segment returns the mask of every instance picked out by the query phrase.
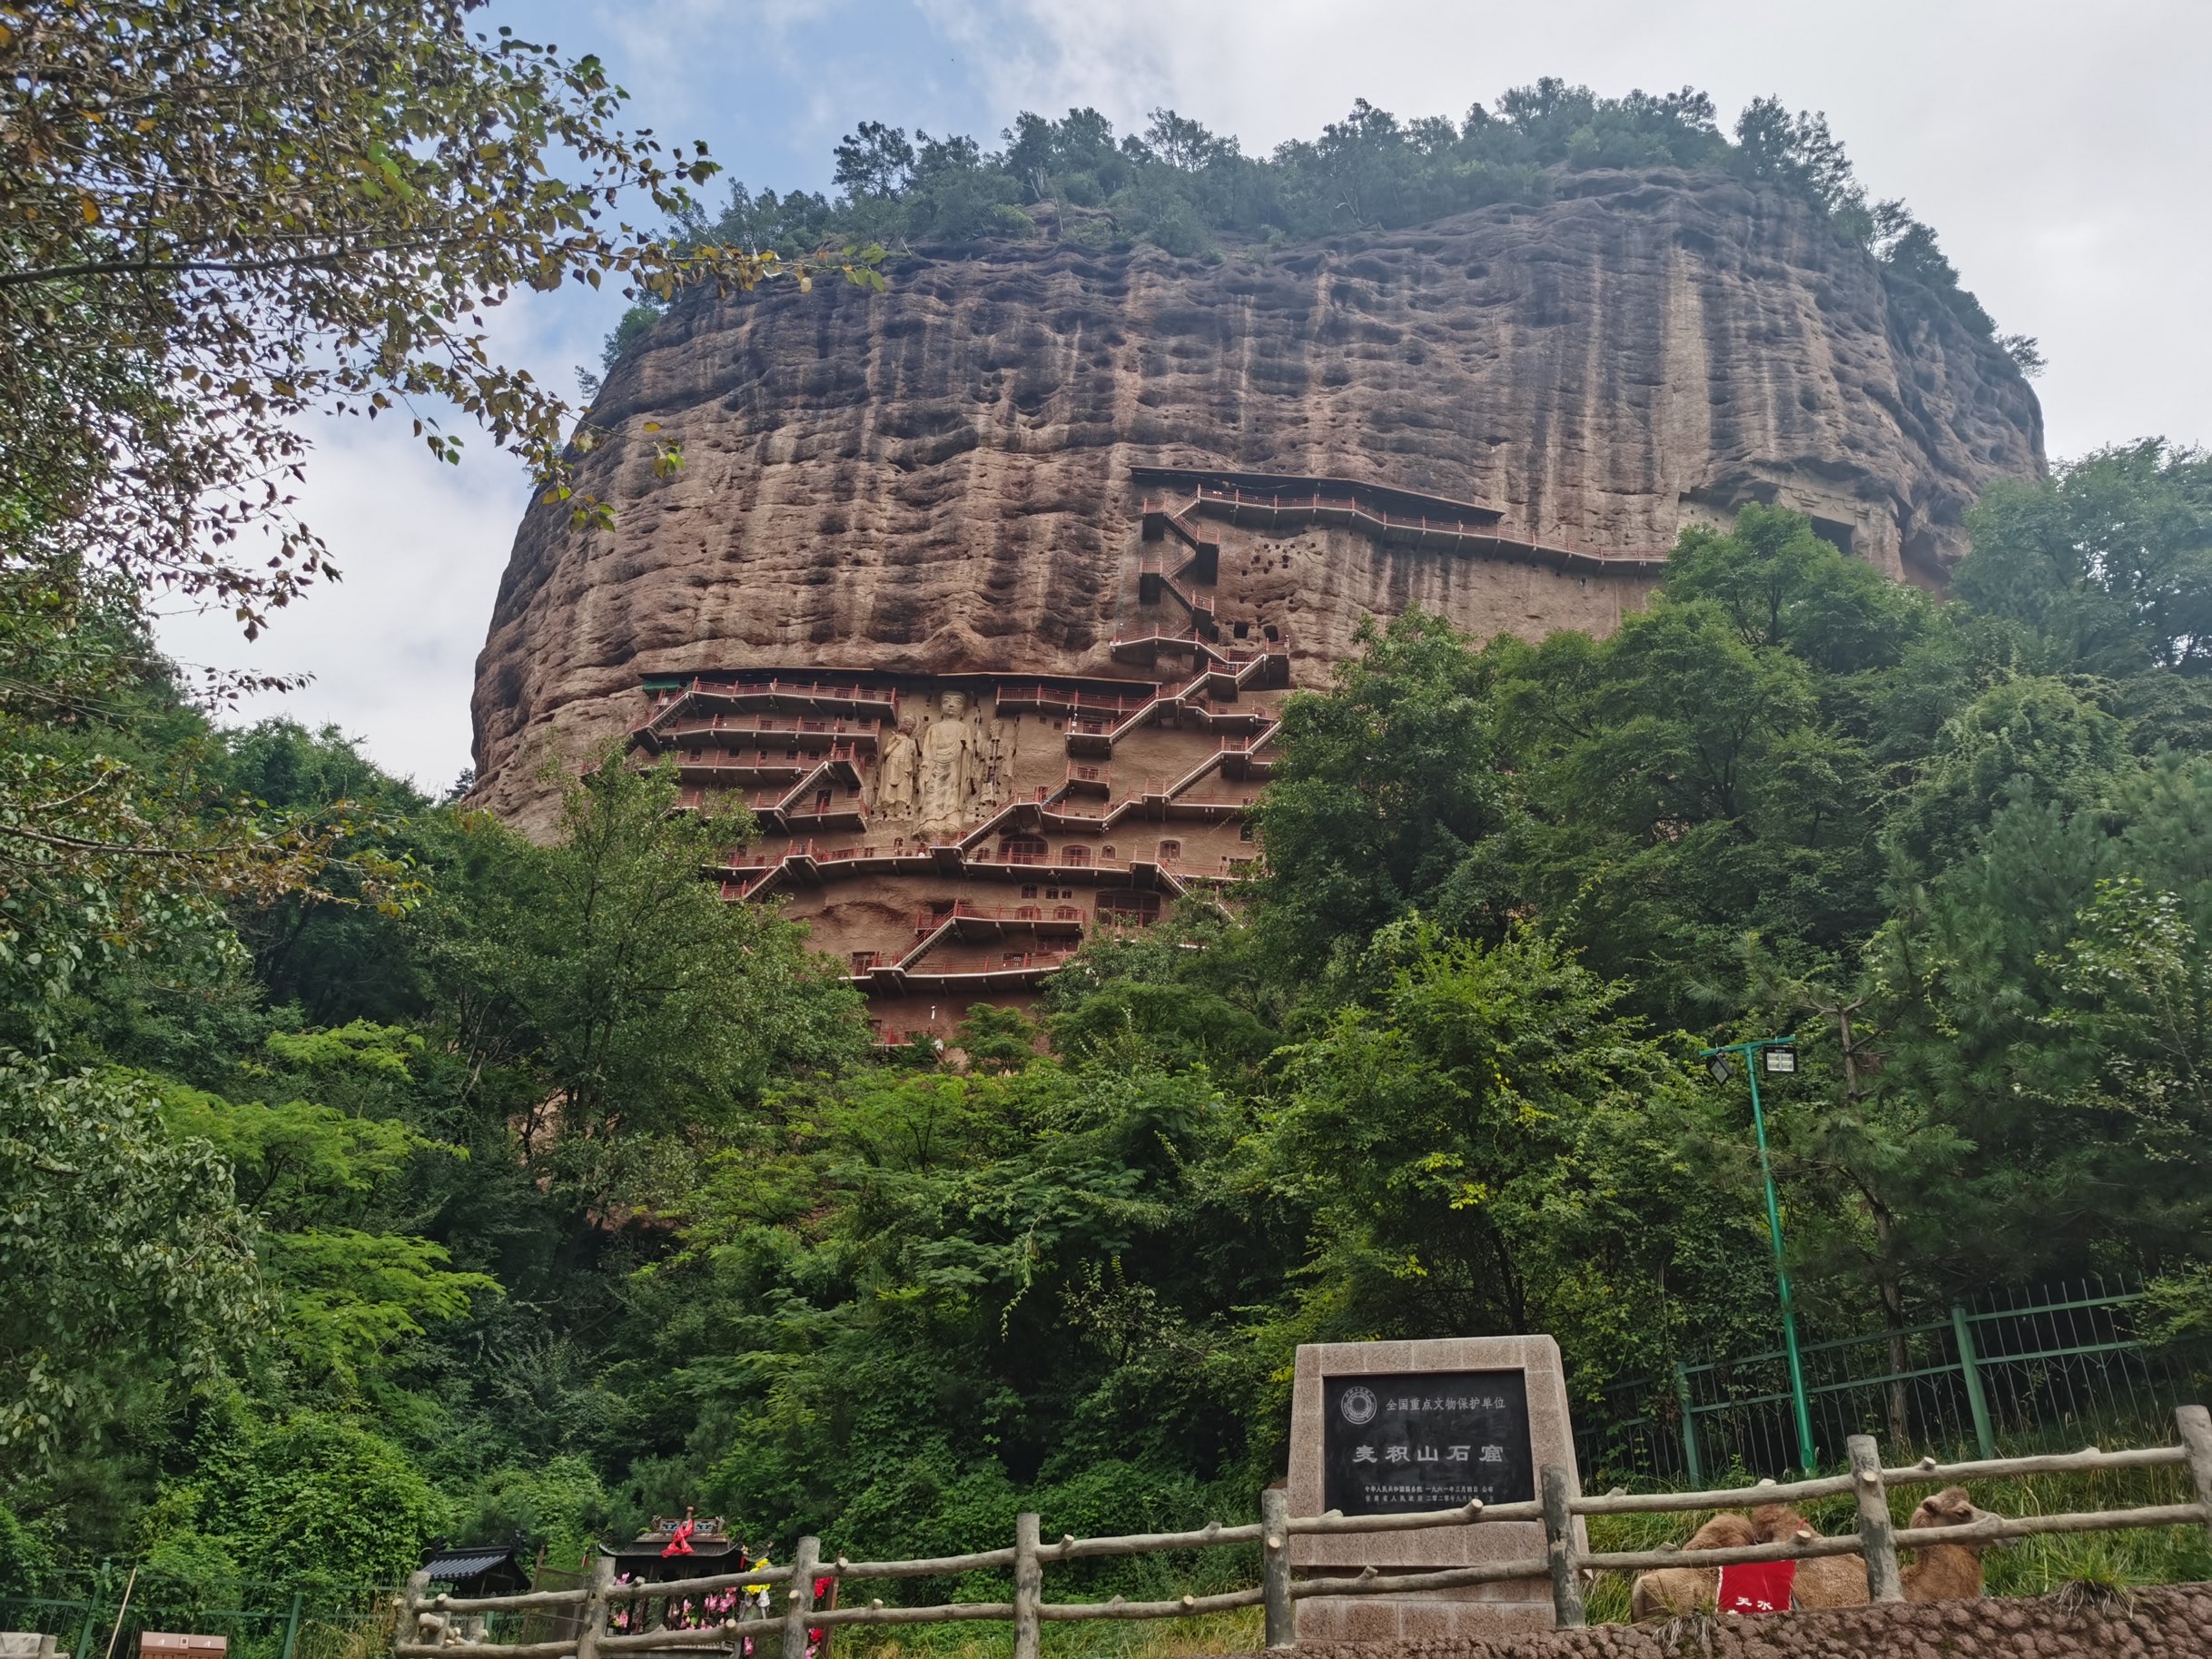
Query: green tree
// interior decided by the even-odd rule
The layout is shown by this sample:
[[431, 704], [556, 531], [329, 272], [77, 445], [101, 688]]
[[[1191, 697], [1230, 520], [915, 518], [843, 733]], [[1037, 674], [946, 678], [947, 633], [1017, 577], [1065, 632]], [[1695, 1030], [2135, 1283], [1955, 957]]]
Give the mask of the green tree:
[[297, 1003], [311, 1023], [339, 1027], [359, 1019], [388, 1023], [421, 1015], [428, 997], [417, 955], [408, 945], [408, 915], [426, 886], [442, 873], [449, 858], [450, 825], [410, 784], [385, 775], [334, 726], [311, 731], [281, 716], [222, 732], [210, 768], [224, 790], [281, 822], [288, 818], [332, 826], [329, 857], [311, 885], [296, 885], [231, 908], [232, 920], [272, 1004]]
[[180, 1554], [251, 1565], [252, 1577], [301, 1585], [387, 1585], [402, 1581], [420, 1561], [422, 1549], [446, 1523], [449, 1508], [400, 1447], [365, 1427], [323, 1414], [303, 1413], [272, 1424], [237, 1413], [209, 1424], [192, 1479], [166, 1489], [157, 1513], [158, 1539]]
[[1168, 1073], [1201, 1066], [1221, 1079], [1253, 1072], [1279, 1044], [1283, 979], [1267, 961], [1268, 937], [1249, 919], [1211, 903], [1183, 900], [1150, 927], [1098, 934], [1048, 983], [1045, 1000], [1054, 1051], [1073, 1063]]
[[[481, 315], [514, 290], [616, 280], [664, 297], [694, 281], [746, 288], [782, 267], [735, 248], [674, 246], [617, 218], [630, 202], [671, 216], [716, 168], [699, 145], [687, 152], [617, 124], [625, 96], [597, 59], [468, 28], [469, 7], [419, 0], [311, 0], [277, 15], [243, 0], [123, 0], [98, 8], [30, 0], [1, 12], [0, 175], [7, 179], [6, 265], [0, 272], [0, 452], [10, 457], [9, 488], [71, 506], [65, 519], [14, 528], [85, 560], [233, 604], [249, 631], [323, 568], [321, 545], [291, 518], [283, 487], [307, 447], [300, 414], [319, 408], [378, 414], [406, 403], [435, 451], [454, 457], [459, 442], [420, 412], [421, 400], [445, 400], [551, 479], [560, 474], [571, 413], [555, 393], [493, 356]], [[272, 531], [274, 557], [238, 558], [238, 534], [258, 524]]]
[[[796, 266], [718, 244], [676, 243], [619, 222], [629, 203], [679, 216], [715, 163], [617, 124], [624, 96], [597, 60], [468, 28], [472, 5], [436, 0], [308, 0], [277, 14], [245, 0], [123, 0], [97, 7], [29, 0], [0, 14], [0, 967], [36, 963], [51, 1001], [92, 948], [127, 948], [149, 933], [203, 939], [210, 910], [236, 899], [314, 886], [339, 831], [251, 810], [190, 811], [192, 779], [150, 775], [104, 744], [70, 740], [70, 727], [114, 726], [115, 692], [153, 678], [140, 611], [147, 591], [163, 587], [230, 606], [249, 636], [328, 567], [322, 544], [291, 510], [310, 410], [380, 415], [403, 407], [437, 453], [457, 459], [460, 440], [430, 411], [445, 403], [524, 458], [582, 519], [605, 522], [606, 504], [571, 498], [568, 461], [589, 442], [561, 398], [492, 352], [482, 313], [516, 290], [615, 280], [663, 300], [689, 284], [745, 288]], [[266, 531], [266, 551], [243, 552], [247, 531]]]
[[1756, 926], [1773, 947], [1801, 965], [1845, 950], [1879, 917], [1871, 763], [1861, 743], [1823, 718], [1818, 676], [1786, 650], [1748, 643], [1717, 601], [1664, 597], [1606, 642], [1562, 634], [1534, 648], [1508, 640], [1493, 647], [1506, 747], [1528, 815], [1518, 873], [1552, 928], [1586, 950], [1601, 972], [1634, 980], [1642, 1007], [1707, 1020], [1741, 992], [1731, 981], [1742, 933]]
[[0, 1458], [21, 1473], [38, 1466], [65, 1444], [96, 1437], [110, 1427], [123, 1397], [152, 1380], [203, 1381], [248, 1348], [262, 1326], [264, 1302], [254, 1255], [255, 1228], [234, 1199], [228, 1165], [206, 1142], [172, 1134], [164, 1126], [158, 1095], [141, 1081], [117, 1073], [60, 1074], [18, 1058], [0, 1070], [0, 1274], [10, 1289], [0, 1303]]
[[2125, 875], [2098, 880], [2092, 899], [2075, 914], [2076, 930], [2054, 962], [2059, 1000], [2044, 1022], [2095, 1056], [2066, 1103], [2087, 1112], [2115, 1115], [2128, 1123], [2124, 1132], [2151, 1162], [2177, 1164], [2203, 1180], [2212, 1133], [2212, 963], [2177, 894], [2151, 890], [2139, 876]]
[[1669, 558], [1664, 590], [1670, 601], [1708, 599], [1721, 607], [1743, 644], [1754, 649], [1784, 651], [1819, 674], [1840, 676], [1894, 667], [1933, 624], [1934, 608], [1919, 591], [1887, 579], [1867, 563], [1844, 554], [1816, 534], [1810, 520], [1793, 510], [1747, 504], [1726, 533], [1699, 527], [1685, 529]]
[[2127, 677], [2156, 667], [2194, 676], [2212, 662], [2212, 458], [2155, 438], [2098, 450], [2060, 469], [2049, 485], [2002, 483], [1993, 486], [1969, 518], [1974, 550], [1955, 574], [1954, 593], [1980, 611], [2019, 622], [2045, 638], [2057, 664], [2071, 671]]
[[2009, 806], [2049, 804], [2071, 814], [2104, 796], [2120, 775], [2136, 769], [2121, 723], [2065, 683], [2051, 678], [2024, 677], [2001, 681], [1962, 709], [1940, 729], [1915, 782], [1891, 819], [1888, 840], [1920, 871], [1947, 866], [1970, 852], [1998, 814]]
[[1620, 996], [1538, 932], [1517, 927], [1495, 945], [1442, 939], [1427, 929], [1402, 923], [1378, 942], [1399, 964], [1376, 1005], [1344, 1009], [1323, 1032], [1285, 1054], [1289, 1097], [1267, 1122], [1267, 1168], [1279, 1199], [1314, 1216], [1314, 1253], [1282, 1341], [1552, 1331], [1585, 1384], [1659, 1367], [1693, 1338], [1711, 1340], [1764, 1317], [1756, 1188], [1742, 1160], [1718, 1151], [1734, 1136], [1713, 1117], [1710, 1095], [1691, 1081], [1682, 1046], [1656, 1040], [1617, 1007]]
[[911, 182], [916, 154], [904, 130], [891, 127], [880, 122], [863, 122], [855, 133], [847, 135], [834, 149], [834, 183], [855, 197], [892, 197], [902, 193]]
[[1330, 695], [1293, 696], [1284, 709], [1279, 742], [1285, 758], [1257, 814], [1266, 846], [1266, 902], [1263, 925], [1291, 963], [1307, 972], [1363, 949], [1368, 935], [1418, 904], [1459, 924], [1495, 931], [1503, 923], [1501, 898], [1476, 854], [1505, 825], [1508, 811], [1496, 772], [1487, 667], [1442, 618], [1409, 611], [1381, 630], [1363, 625], [1360, 654], [1339, 666]]
[[1218, 1474], [1245, 1450], [1244, 1413], [1258, 1378], [1227, 1308], [1245, 1287], [1262, 1294], [1274, 1233], [1220, 1178], [1243, 1118], [1202, 1074], [1082, 1071], [1043, 1060], [1002, 1076], [879, 1071], [784, 1101], [693, 1197], [681, 1254], [643, 1279], [677, 1372], [665, 1381], [672, 1397], [707, 1398], [732, 1430], [715, 1451], [709, 1489], [747, 1515], [839, 1519], [839, 1537], [930, 1536], [952, 1508], [1009, 1498], [1019, 1482], [1066, 1480], [1101, 1462]]
[[28, 1597], [37, 1595], [54, 1565], [52, 1551], [34, 1530], [25, 1526], [5, 1504], [0, 1504], [0, 1596]]
[[806, 952], [803, 933], [769, 908], [729, 904], [699, 875], [749, 834], [749, 821], [678, 811], [673, 768], [640, 773], [611, 755], [564, 786], [564, 809], [554, 844], [539, 848], [486, 819], [473, 823], [461, 853], [461, 869], [430, 919], [432, 961], [456, 1023], [454, 1038], [479, 1073], [485, 1066], [519, 1067], [532, 1104], [521, 1135], [526, 1154], [597, 1199], [609, 1200], [634, 1176], [645, 1180], [657, 1139], [728, 1129], [785, 1072], [840, 1067], [856, 1058], [866, 1042], [858, 996]]
[[600, 1538], [607, 1536], [610, 1498], [599, 1476], [588, 1459], [560, 1455], [531, 1467], [511, 1467], [492, 1472], [467, 1496], [475, 1512], [459, 1524], [456, 1536], [500, 1539], [518, 1534], [543, 1547], [547, 1565], [563, 1568], [588, 1562]]
[[2104, 795], [2077, 811], [2052, 801], [2020, 803], [2000, 811], [1972, 853], [1915, 890], [1871, 949], [1873, 1043], [1885, 1056], [1876, 1091], [1928, 1112], [1957, 1139], [1956, 1155], [1908, 1174], [1901, 1204], [1917, 1272], [1947, 1290], [2086, 1268], [2158, 1272], [2199, 1253], [2207, 1221], [2192, 1080], [2197, 1064], [2195, 991], [2212, 911], [2212, 874], [2200, 832], [2212, 788], [2202, 757], [2169, 756], [2142, 772], [2108, 780]]
[[[49, 1049], [88, 976], [130, 961], [160, 962], [179, 975], [218, 973], [236, 953], [227, 907], [291, 891], [324, 894], [333, 843], [352, 830], [351, 804], [339, 799], [314, 812], [275, 812], [222, 787], [222, 763], [202, 714], [181, 698], [166, 667], [153, 656], [129, 593], [35, 566], [0, 573], [0, 1039], [35, 1051]], [[391, 863], [366, 850], [351, 870], [356, 903], [399, 904], [405, 888]]]
[[[451, 1271], [449, 1251], [442, 1245], [389, 1225], [397, 1182], [417, 1159], [462, 1154], [394, 1120], [349, 1114], [307, 1100], [232, 1101], [178, 1084], [163, 1087], [164, 1115], [175, 1132], [208, 1142], [230, 1163], [240, 1201], [260, 1222], [259, 1248], [265, 1273], [280, 1301], [272, 1334], [302, 1386], [352, 1393], [401, 1359], [404, 1340], [469, 1311], [473, 1297], [498, 1294], [499, 1281], [480, 1273]], [[336, 1047], [399, 1064], [401, 1033], [355, 1026], [343, 1032], [272, 1035], [272, 1047], [297, 1061]]]

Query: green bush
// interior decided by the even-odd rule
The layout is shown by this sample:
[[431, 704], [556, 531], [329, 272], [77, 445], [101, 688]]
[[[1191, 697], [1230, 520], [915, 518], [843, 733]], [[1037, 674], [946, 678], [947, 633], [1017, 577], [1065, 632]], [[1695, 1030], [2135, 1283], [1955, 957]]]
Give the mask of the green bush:
[[610, 1498], [597, 1475], [585, 1458], [559, 1456], [536, 1467], [512, 1466], [494, 1471], [471, 1486], [472, 1505], [457, 1524], [456, 1536], [469, 1542], [488, 1542], [505, 1538], [518, 1532], [544, 1549], [548, 1563], [565, 1567], [581, 1559], [594, 1536], [607, 1529]]
[[153, 1553], [192, 1573], [228, 1560], [252, 1563], [255, 1578], [290, 1584], [380, 1585], [400, 1583], [413, 1570], [431, 1536], [450, 1526], [449, 1507], [402, 1448], [356, 1423], [319, 1413], [302, 1413], [277, 1425], [241, 1424], [206, 1448], [197, 1483], [165, 1493], [164, 1532], [153, 1541]]
[[52, 1569], [54, 1560], [43, 1536], [23, 1524], [6, 1504], [0, 1502], [0, 1596], [17, 1596], [33, 1595]]

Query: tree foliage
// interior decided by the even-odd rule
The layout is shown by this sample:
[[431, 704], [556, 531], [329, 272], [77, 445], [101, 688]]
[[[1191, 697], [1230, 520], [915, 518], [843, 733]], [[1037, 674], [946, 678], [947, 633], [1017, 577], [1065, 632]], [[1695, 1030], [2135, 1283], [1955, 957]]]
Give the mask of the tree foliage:
[[2127, 678], [2147, 665], [2175, 669], [2191, 679], [2212, 665], [2212, 458], [2156, 439], [2102, 450], [2059, 470], [2051, 488], [1996, 485], [1974, 510], [1976, 552], [1959, 574], [1959, 596], [1981, 612], [2018, 621], [2049, 641], [2058, 659], [2079, 671]]
[[[1694, 1056], [1713, 1038], [1795, 1032], [1801, 1068], [1766, 1091], [1792, 1273], [1816, 1331], [1907, 1326], [1990, 1284], [2112, 1270], [2155, 1280], [2147, 1318], [2184, 1346], [2204, 1328], [2212, 777], [2193, 661], [2108, 549], [2187, 548], [2195, 460], [2155, 447], [2107, 453], [1986, 506], [1953, 601], [1885, 582], [1780, 509], [1684, 535], [1658, 596], [1607, 637], [1470, 640], [1420, 615], [1372, 629], [1328, 689], [1292, 696], [1263, 817], [1266, 879], [1232, 905], [1189, 898], [1154, 925], [1092, 939], [1032, 1009], [975, 1008], [952, 1044], [869, 1053], [854, 996], [773, 908], [726, 905], [700, 876], [750, 825], [677, 809], [672, 777], [605, 755], [571, 778], [545, 845], [381, 779], [342, 739], [277, 724], [225, 735], [153, 680], [125, 680], [99, 721], [29, 734], [47, 745], [96, 732], [212, 821], [241, 801], [333, 829], [334, 869], [398, 870], [420, 902], [367, 904], [353, 876], [193, 912], [189, 952], [149, 923], [146, 950], [95, 954], [46, 1007], [51, 1056], [15, 1071], [16, 1151], [43, 1220], [9, 1246], [41, 1300], [6, 1340], [61, 1319], [35, 1405], [64, 1444], [11, 1488], [30, 1559], [133, 1545], [209, 1582], [267, 1557], [300, 1577], [384, 1575], [431, 1532], [525, 1530], [559, 1553], [689, 1504], [726, 1510], [756, 1536], [813, 1531], [848, 1551], [954, 1552], [1042, 1504], [1062, 1526], [1185, 1526], [1279, 1473], [1289, 1361], [1301, 1340], [1544, 1328], [1558, 1338], [1585, 1419], [1684, 1358], [1763, 1347], [1774, 1319], [1759, 1180], [1740, 1092], [1715, 1088]], [[117, 1200], [85, 1210], [35, 1164], [104, 1124], [81, 1157]], [[1083, 1568], [1099, 1593], [1167, 1594], [1153, 1567]], [[87, 1283], [67, 1270], [105, 1250], [131, 1266]]]
[[233, 1198], [228, 1165], [208, 1142], [168, 1132], [155, 1091], [142, 1081], [114, 1073], [60, 1073], [20, 1059], [0, 1070], [0, 1273], [10, 1287], [0, 1318], [0, 1458], [21, 1474], [54, 1455], [64, 1442], [110, 1427], [123, 1397], [152, 1376], [188, 1385], [212, 1376], [250, 1342], [261, 1320], [262, 1292], [254, 1260], [252, 1226]]
[[[723, 245], [676, 247], [624, 217], [679, 214], [716, 168], [702, 145], [671, 150], [651, 133], [617, 124], [625, 97], [597, 59], [469, 28], [472, 0], [310, 0], [276, 9], [242, 0], [121, 0], [98, 6], [27, 0], [0, 9], [0, 179], [5, 179], [5, 268], [0, 270], [0, 494], [64, 509], [0, 517], [9, 562], [56, 556], [232, 606], [249, 632], [326, 567], [323, 547], [288, 510], [305, 448], [301, 413], [405, 411], [437, 454], [456, 459], [460, 440], [432, 411], [449, 406], [557, 479], [572, 419], [559, 397], [492, 352], [481, 314], [517, 290], [614, 281], [664, 298], [694, 282], [749, 288], [780, 265]], [[259, 532], [266, 558], [241, 542]]]
[[750, 821], [676, 812], [674, 767], [641, 774], [611, 754], [579, 779], [567, 780], [559, 834], [551, 848], [537, 849], [485, 817], [469, 823], [459, 854], [471, 875], [462, 902], [440, 905], [433, 923], [433, 972], [474, 1066], [509, 1065], [528, 1081], [524, 1150], [610, 1199], [669, 1136], [727, 1129], [776, 1078], [846, 1062], [856, 1055], [858, 996], [824, 976], [805, 953], [803, 933], [770, 911], [726, 904], [698, 873], [750, 834]]
[[1290, 1325], [1307, 1341], [1561, 1331], [1575, 1360], [1648, 1370], [1680, 1353], [1686, 1337], [1710, 1343], [1733, 1337], [1726, 1310], [1758, 1298], [1760, 1231], [1751, 1182], [1723, 1151], [1728, 1129], [1679, 1052], [1618, 1011], [1620, 996], [1536, 930], [1517, 926], [1495, 944], [1447, 941], [1402, 924], [1381, 933], [1373, 948], [1400, 963], [1378, 998], [1342, 1009], [1317, 1037], [1287, 1052], [1288, 1097], [1269, 1122], [1269, 1179], [1288, 1207], [1315, 1218], [1317, 1252]]

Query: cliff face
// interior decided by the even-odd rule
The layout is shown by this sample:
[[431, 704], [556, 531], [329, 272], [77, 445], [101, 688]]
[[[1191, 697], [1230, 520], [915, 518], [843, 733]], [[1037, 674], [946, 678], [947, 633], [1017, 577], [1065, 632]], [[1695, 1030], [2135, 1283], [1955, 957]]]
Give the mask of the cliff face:
[[[833, 285], [679, 306], [612, 375], [593, 418], [610, 436], [583, 466], [583, 484], [617, 509], [613, 533], [572, 530], [563, 509], [534, 507], [521, 527], [479, 664], [475, 708], [480, 800], [535, 825], [547, 806], [536, 766], [637, 724], [640, 676], [763, 667], [1118, 675], [1110, 644], [1133, 617], [1145, 464], [1338, 478], [1488, 505], [1506, 538], [1598, 553], [1663, 554], [1686, 522], [1721, 522], [1747, 499], [1782, 500], [1891, 576], [1933, 583], [1962, 551], [1961, 514], [1988, 482], [2042, 469], [2039, 409], [2009, 360], [1917, 287], [1891, 281], [1804, 205], [1719, 175], [1660, 173], [1568, 178], [1556, 199], [1208, 265], [1148, 250], [1106, 256], [1056, 243], [1005, 245], [904, 265], [884, 295]], [[1272, 570], [1299, 683], [1344, 653], [1362, 615], [1421, 601], [1480, 631], [1609, 627], [1647, 585], [1392, 547], [1340, 527], [1223, 550], [1258, 579]], [[651, 456], [664, 436], [683, 447], [684, 469], [657, 480]]]

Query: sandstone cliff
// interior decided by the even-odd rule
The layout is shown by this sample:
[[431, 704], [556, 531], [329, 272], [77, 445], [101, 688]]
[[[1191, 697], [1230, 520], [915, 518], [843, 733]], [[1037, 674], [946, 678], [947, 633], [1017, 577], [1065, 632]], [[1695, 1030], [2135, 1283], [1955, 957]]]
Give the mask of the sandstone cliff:
[[[772, 665], [954, 671], [1116, 673], [1107, 647], [1131, 599], [1141, 497], [1130, 470], [1147, 462], [1343, 478], [1487, 504], [1521, 539], [1599, 552], [1663, 553], [1685, 522], [1722, 520], [1746, 499], [1782, 499], [1891, 575], [1934, 584], [1962, 550], [1961, 515], [1986, 483], [2043, 468], [2037, 400], [2001, 351], [1969, 334], [1931, 294], [1892, 279], [1802, 202], [1715, 173], [1568, 176], [1549, 203], [1491, 207], [1437, 223], [1200, 263], [1147, 249], [1106, 255], [1045, 242], [939, 252], [900, 264], [884, 295], [834, 286], [679, 305], [610, 376], [593, 420], [610, 434], [582, 476], [620, 515], [613, 533], [571, 529], [564, 509], [534, 507], [521, 526], [479, 665], [475, 703], [479, 799], [533, 825], [546, 805], [535, 766], [636, 724], [639, 676]], [[1341, 581], [1299, 582], [1294, 656], [1301, 683], [1344, 649], [1363, 612], [1420, 597], [1478, 629], [1608, 626], [1618, 604], [1588, 602], [1573, 579], [1450, 587], [1399, 552]], [[684, 449], [682, 472], [656, 479], [650, 420]], [[1341, 530], [1323, 538], [1316, 570], [1349, 556]]]

